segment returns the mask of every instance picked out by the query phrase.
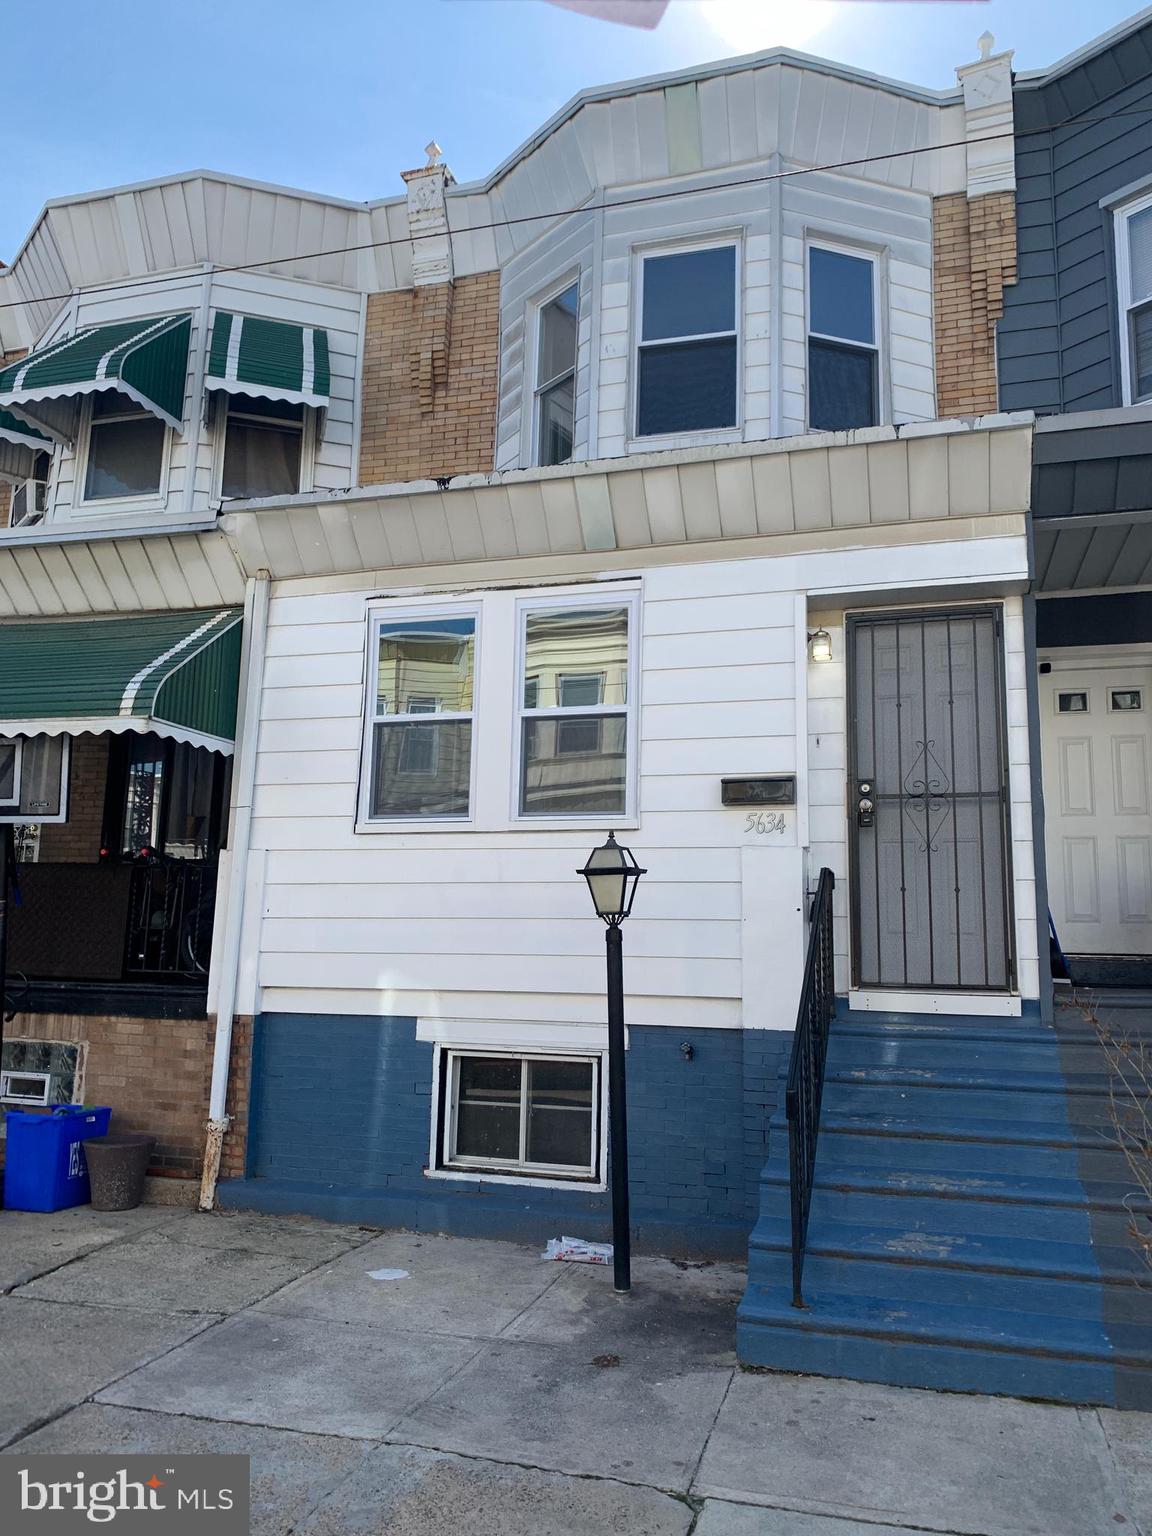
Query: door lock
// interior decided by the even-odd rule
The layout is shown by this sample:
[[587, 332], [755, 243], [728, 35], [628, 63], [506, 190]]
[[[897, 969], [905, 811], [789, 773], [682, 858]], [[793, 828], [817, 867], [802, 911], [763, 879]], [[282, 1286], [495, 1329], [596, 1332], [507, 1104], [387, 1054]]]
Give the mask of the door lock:
[[873, 783], [869, 780], [859, 780], [858, 784], [857, 825], [861, 828], [869, 828], [874, 825], [875, 807], [873, 796]]

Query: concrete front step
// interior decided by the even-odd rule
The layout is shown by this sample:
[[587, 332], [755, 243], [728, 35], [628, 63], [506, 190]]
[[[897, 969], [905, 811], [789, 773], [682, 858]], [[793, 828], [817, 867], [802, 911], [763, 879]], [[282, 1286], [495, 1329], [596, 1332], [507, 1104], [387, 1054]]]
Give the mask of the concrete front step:
[[[1053, 1206], [1124, 1214], [1132, 1211], [1151, 1212], [1152, 1204], [1140, 1198], [1132, 1200], [1131, 1184], [1121, 1179], [1090, 1180], [1046, 1175], [1003, 1174], [998, 1171], [957, 1168], [954, 1145], [942, 1144], [954, 1155], [937, 1170], [902, 1166], [887, 1168], [823, 1159], [815, 1188], [841, 1195], [862, 1194], [889, 1197], [929, 1198], [938, 1200], [992, 1202], [1013, 1206]], [[761, 1183], [780, 1187], [786, 1200], [790, 1197], [787, 1171], [770, 1173], [766, 1167]]]
[[902, 1385], [1039, 1398], [1083, 1404], [1152, 1406], [1152, 1358], [1142, 1349], [1118, 1351], [1097, 1322], [1027, 1312], [991, 1311], [911, 1301], [895, 1303], [860, 1295], [808, 1289], [804, 1311], [790, 1306], [787, 1292], [750, 1282], [737, 1314], [737, 1352], [744, 1365]]

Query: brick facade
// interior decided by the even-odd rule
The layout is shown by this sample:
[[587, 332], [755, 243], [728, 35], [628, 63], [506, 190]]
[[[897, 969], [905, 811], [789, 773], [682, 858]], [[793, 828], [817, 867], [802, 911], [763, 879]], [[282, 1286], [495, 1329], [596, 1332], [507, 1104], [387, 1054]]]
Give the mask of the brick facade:
[[69, 781], [69, 813], [67, 823], [43, 823], [40, 834], [39, 863], [98, 863], [102, 835], [109, 748], [109, 737], [86, 734], [72, 739]]
[[231, 1122], [223, 1142], [219, 1175], [221, 1179], [238, 1179], [244, 1176], [246, 1164], [252, 1060], [253, 1020], [251, 1016], [236, 1016], [233, 1021], [232, 1044], [226, 1110]]
[[996, 352], [996, 327], [1004, 308], [1003, 289], [1016, 281], [1016, 226], [1014, 194], [1005, 190], [969, 199], [963, 192], [939, 197], [933, 203], [934, 313], [937, 407], [940, 418], [995, 412], [998, 408]]
[[59, 1014], [19, 1014], [6, 1028], [6, 1038], [80, 1044], [83, 1048], [83, 1077], [78, 1087], [84, 1103], [112, 1107], [111, 1131], [150, 1134], [158, 1139], [149, 1172], [182, 1179], [199, 1179], [202, 1161], [209, 1094], [214, 1026], [210, 1019], [175, 1020]]
[[363, 396], [359, 482], [367, 485], [485, 472], [493, 468], [498, 384], [500, 273], [491, 272], [411, 289], [368, 296], [363, 375]]

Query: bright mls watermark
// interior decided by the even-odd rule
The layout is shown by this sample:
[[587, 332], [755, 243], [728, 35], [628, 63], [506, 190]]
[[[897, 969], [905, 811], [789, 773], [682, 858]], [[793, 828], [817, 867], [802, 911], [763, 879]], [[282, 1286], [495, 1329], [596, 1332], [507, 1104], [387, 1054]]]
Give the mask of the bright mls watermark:
[[7, 1536], [74, 1536], [100, 1527], [138, 1536], [250, 1536], [250, 1458], [238, 1455], [72, 1455], [0, 1456], [0, 1530]]

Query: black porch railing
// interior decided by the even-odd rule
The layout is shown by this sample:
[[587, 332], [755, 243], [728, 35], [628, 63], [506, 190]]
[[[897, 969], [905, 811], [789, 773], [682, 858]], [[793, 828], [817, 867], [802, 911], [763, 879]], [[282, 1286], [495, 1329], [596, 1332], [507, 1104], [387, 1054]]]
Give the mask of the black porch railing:
[[811, 1202], [829, 1030], [834, 1011], [833, 893], [835, 881], [831, 870], [823, 868], [812, 904], [803, 982], [786, 1086], [786, 1112], [788, 1127], [792, 1249], [793, 1306], [803, 1307], [802, 1278], [810, 1206]]
[[210, 958], [217, 880], [217, 864], [206, 861], [181, 860], [168, 863], [142, 864], [131, 866], [125, 969], [126, 976], [173, 977], [206, 976]]

